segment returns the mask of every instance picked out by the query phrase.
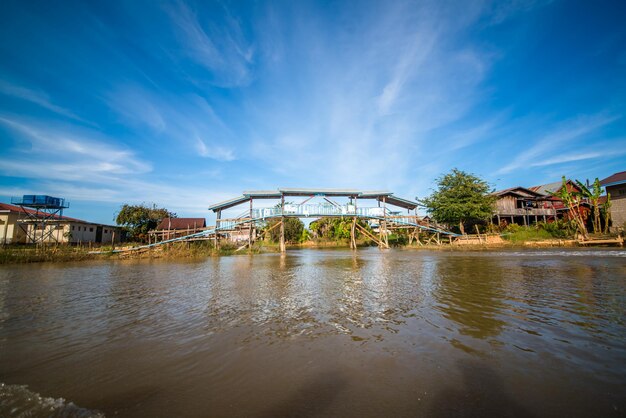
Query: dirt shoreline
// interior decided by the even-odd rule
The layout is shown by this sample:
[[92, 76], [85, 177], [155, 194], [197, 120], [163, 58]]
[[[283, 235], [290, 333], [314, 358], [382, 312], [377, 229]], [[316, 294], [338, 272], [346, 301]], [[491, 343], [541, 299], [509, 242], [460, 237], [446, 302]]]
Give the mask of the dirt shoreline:
[[[78, 249], [74, 247], [55, 248], [42, 251], [32, 248], [18, 248], [0, 249], [0, 265], [35, 263], [47, 262], [58, 263], [94, 260], [158, 259], [197, 259], [223, 256], [274, 253], [278, 252], [278, 246], [270, 243], [253, 247], [252, 251], [247, 250], [237, 251], [235, 247], [229, 247], [219, 250], [209, 247], [192, 247], [182, 243], [167, 248], [159, 247], [146, 250], [115, 253], [109, 252], [98, 254], [89, 254], [90, 249]], [[509, 249], [528, 250], [540, 248], [556, 248], [561, 247], [576, 248], [586, 248], [586, 245], [581, 245], [574, 239], [556, 239], [533, 241], [514, 242], [503, 240], [481, 240], [470, 238], [459, 242], [438, 244], [404, 245], [395, 246], [391, 249], [410, 251], [418, 251], [422, 250], [459, 252], [466, 251], [487, 251], [497, 249]], [[349, 249], [348, 243], [338, 242], [304, 242], [306, 243], [288, 245], [286, 249]], [[592, 247], [596, 249], [615, 249], [615, 246], [604, 245]], [[365, 243], [360, 243], [359, 248], [366, 248], [372, 246]]]

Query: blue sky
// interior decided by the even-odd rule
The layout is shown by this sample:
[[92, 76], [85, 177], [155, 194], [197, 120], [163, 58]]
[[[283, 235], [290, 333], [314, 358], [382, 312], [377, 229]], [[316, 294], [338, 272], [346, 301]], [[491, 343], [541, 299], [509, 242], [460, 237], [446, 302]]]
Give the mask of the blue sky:
[[437, 177], [455, 167], [483, 176], [497, 189], [520, 185], [528, 186], [560, 180], [561, 175], [582, 179], [603, 178], [626, 167], [626, 2], [578, 1], [284, 1], [189, 2], [181, 1], [6, 1], [0, 2], [0, 202], [13, 196], [35, 193], [65, 197], [73, 203], [66, 215], [110, 224], [122, 203], [155, 203], [185, 216], [210, 216], [206, 206], [248, 190], [300, 187], [387, 189], [406, 199], [429, 194]]

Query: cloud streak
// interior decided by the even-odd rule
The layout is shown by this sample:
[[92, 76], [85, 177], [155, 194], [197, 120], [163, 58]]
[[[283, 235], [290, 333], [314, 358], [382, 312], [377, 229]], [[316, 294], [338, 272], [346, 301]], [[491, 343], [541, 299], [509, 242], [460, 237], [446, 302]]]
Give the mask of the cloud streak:
[[61, 127], [45, 126], [36, 122], [29, 122], [6, 115], [0, 115], [0, 124], [9, 128], [19, 140], [28, 144], [26, 149], [22, 148], [10, 158], [0, 158], [0, 170], [6, 175], [16, 175], [31, 178], [40, 178], [44, 176], [51, 179], [93, 182], [112, 180], [121, 175], [148, 173], [151, 169], [150, 164], [137, 159], [131, 150], [113, 145], [110, 139], [92, 131], [73, 127]]
[[48, 94], [40, 90], [31, 89], [4, 81], [0, 79], [0, 94], [10, 96], [33, 103], [57, 114], [65, 117], [84, 122], [84, 120], [71, 111], [55, 104], [51, 100]]
[[195, 155], [223, 162], [228, 162], [236, 159], [235, 150], [228, 143], [233, 136], [227, 125], [219, 118], [206, 100], [196, 94], [182, 95], [172, 95], [166, 92], [153, 92], [138, 86], [120, 86], [109, 94], [106, 100], [107, 105], [120, 116], [121, 120], [131, 128], [148, 129], [156, 136], [165, 147], [174, 147], [181, 150], [185, 154], [189, 154], [190, 149], [195, 150]]
[[169, 17], [181, 48], [187, 56], [210, 72], [212, 83], [222, 87], [231, 87], [245, 85], [251, 81], [252, 75], [251, 67], [253, 63], [254, 49], [245, 39], [239, 23], [225, 12], [225, 20], [220, 26], [210, 23], [203, 25], [200, 20], [197, 13], [188, 5], [181, 0], [165, 7], [166, 12]]
[[[518, 169], [529, 166], [536, 166], [549, 165], [549, 161], [559, 161], [559, 156], [565, 150], [569, 150], [578, 145], [580, 140], [584, 140], [604, 127], [614, 122], [620, 118], [619, 116], [608, 116], [604, 114], [591, 115], [593, 116], [579, 118], [562, 124], [563, 126], [557, 128], [547, 135], [537, 138], [532, 141], [533, 145], [526, 151], [521, 153], [510, 162], [498, 170], [496, 174], [506, 174]], [[537, 163], [537, 159], [544, 159], [543, 163]]]

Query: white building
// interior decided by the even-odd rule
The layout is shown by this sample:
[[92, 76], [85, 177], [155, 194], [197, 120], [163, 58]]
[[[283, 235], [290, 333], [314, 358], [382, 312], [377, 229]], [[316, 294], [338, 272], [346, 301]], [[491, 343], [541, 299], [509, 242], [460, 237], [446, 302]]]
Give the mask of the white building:
[[84, 243], [118, 243], [121, 239], [121, 231], [119, 227], [89, 222], [78, 219], [55, 215], [49, 218], [42, 229], [42, 223], [33, 222], [24, 211], [34, 214], [34, 210], [0, 202], [0, 244], [30, 243], [42, 241], [48, 243], [71, 243], [75, 244]]

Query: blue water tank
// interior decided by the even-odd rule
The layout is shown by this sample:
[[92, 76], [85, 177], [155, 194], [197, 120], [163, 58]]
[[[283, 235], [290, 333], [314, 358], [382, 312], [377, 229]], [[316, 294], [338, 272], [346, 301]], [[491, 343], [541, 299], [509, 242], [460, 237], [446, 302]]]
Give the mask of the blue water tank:
[[24, 204], [34, 204], [35, 202], [35, 195], [23, 195], [22, 202]]

